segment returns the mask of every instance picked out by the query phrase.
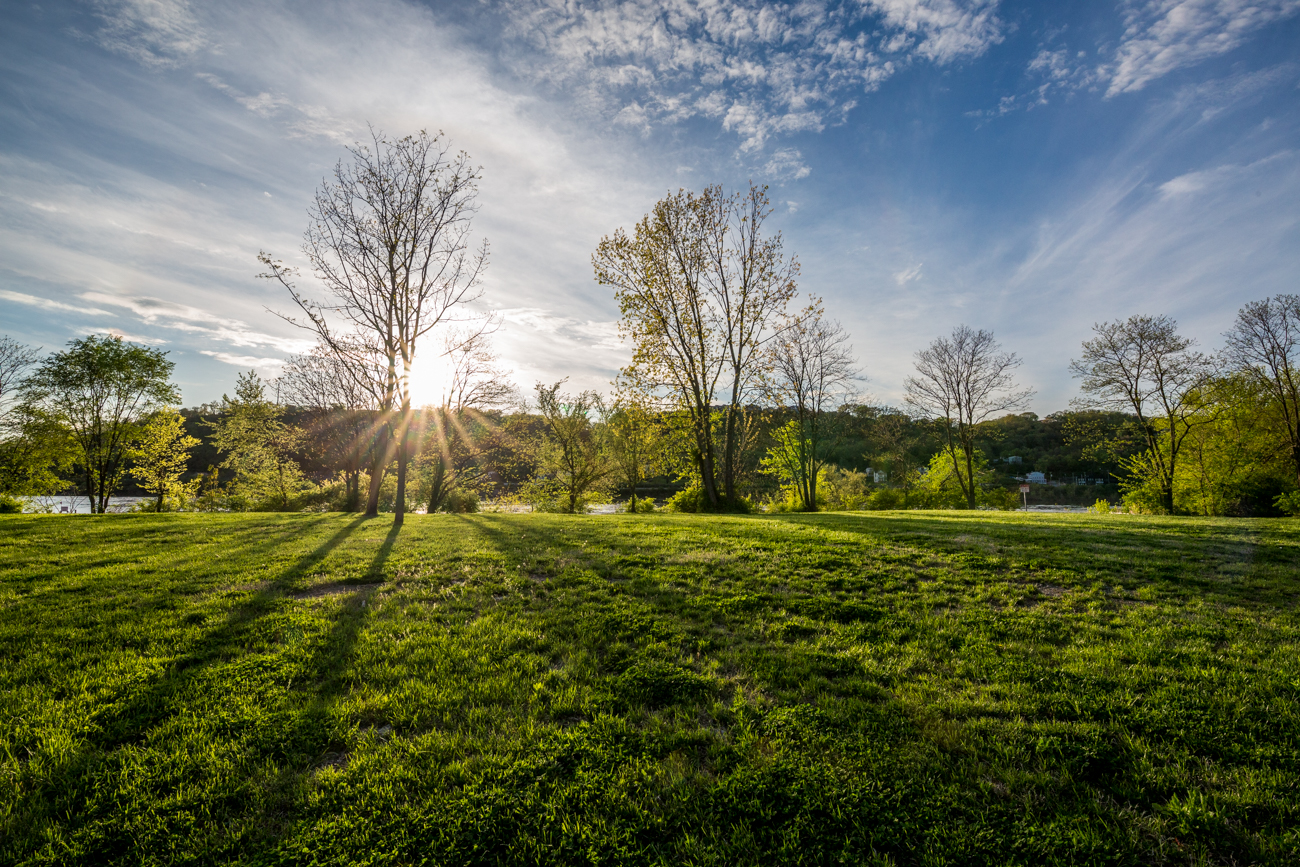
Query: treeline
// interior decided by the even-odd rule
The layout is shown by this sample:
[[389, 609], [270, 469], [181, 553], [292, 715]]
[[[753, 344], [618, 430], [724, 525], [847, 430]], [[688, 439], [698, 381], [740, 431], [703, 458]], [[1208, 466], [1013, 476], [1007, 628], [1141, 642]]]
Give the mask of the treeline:
[[[1019, 480], [1064, 483], [1056, 492], [1069, 501], [1104, 500], [1143, 513], [1300, 514], [1300, 298], [1284, 294], [1243, 307], [1218, 354], [1201, 354], [1168, 317], [1139, 316], [1098, 324], [1069, 365], [1082, 384], [1073, 409], [1041, 419], [1025, 411], [1032, 394], [1015, 380], [1021, 361], [986, 331], [960, 326], [917, 353], [902, 409], [863, 405], [850, 337], [816, 297], [798, 297], [799, 263], [763, 225], [772, 210], [763, 186], [729, 194], [718, 186], [667, 195], [637, 225], [602, 238], [592, 257], [595, 280], [613, 292], [631, 359], [606, 394], [538, 383], [525, 400], [500, 368], [490, 342], [498, 320], [478, 307], [488, 248], [469, 237], [479, 171], [440, 136], [421, 134], [354, 147], [317, 191], [301, 250], [312, 271], [304, 288], [296, 271], [263, 251], [264, 272], [295, 306], [283, 318], [314, 335], [315, 349], [290, 360], [272, 384], [249, 372], [220, 403], [181, 415], [166, 353], [94, 335], [46, 357], [6, 338], [0, 363], [0, 492], [11, 498], [53, 492], [74, 478], [99, 512], [129, 479], [160, 509], [342, 509], [376, 513], [472, 509], [484, 496], [569, 512], [620, 495], [637, 511], [647, 492], [681, 511], [849, 508], [1013, 508]], [[434, 406], [413, 405], [415, 359], [440, 355], [449, 370]]]

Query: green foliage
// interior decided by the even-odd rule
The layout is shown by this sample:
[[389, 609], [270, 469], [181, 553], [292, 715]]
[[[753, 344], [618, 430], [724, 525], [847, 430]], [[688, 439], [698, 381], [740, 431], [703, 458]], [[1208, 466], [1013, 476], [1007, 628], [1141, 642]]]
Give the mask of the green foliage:
[[[1271, 414], [1275, 411], [1266, 391], [1244, 377], [1214, 380], [1187, 398], [1189, 409], [1178, 421], [1180, 436], [1179, 458], [1173, 469], [1173, 502], [1175, 511], [1182, 514], [1219, 515], [1276, 514], [1278, 496], [1292, 485], [1292, 467], [1285, 438]], [[1168, 514], [1167, 500], [1163, 495], [1163, 467], [1149, 449], [1121, 461], [1126, 474], [1120, 484], [1128, 510], [1143, 514]]]
[[190, 451], [200, 440], [185, 433], [185, 420], [177, 410], [163, 407], [147, 419], [126, 453], [133, 465], [129, 471], [142, 489], [154, 495], [153, 512], [184, 509], [198, 488], [198, 479], [192, 484], [182, 483], [182, 477], [186, 470]]
[[[546, 424], [539, 448], [538, 470], [541, 478], [549, 483], [540, 487], [558, 491], [562, 511], [573, 513], [585, 511], [585, 505], [608, 495], [610, 479], [617, 468], [610, 455], [608, 424], [602, 419], [606, 413], [599, 395], [592, 390], [574, 394], [561, 394], [559, 390], [563, 384], [562, 380], [548, 387], [538, 383], [536, 387], [540, 412]], [[538, 500], [547, 504], [557, 501], [549, 495]]]
[[215, 445], [227, 456], [221, 466], [235, 471], [235, 478], [225, 491], [226, 507], [235, 511], [291, 511], [296, 498], [312, 488], [293, 455], [302, 440], [302, 430], [283, 422], [284, 409], [266, 398], [264, 383], [254, 371], [239, 375], [235, 399], [223, 395], [221, 413], [217, 421], [211, 424]]
[[6, 515], [0, 524], [0, 759], [5, 788], [0, 861], [7, 864], [283, 863], [452, 864], [1292, 864], [1297, 853], [1300, 701], [1295, 689], [1300, 525], [1290, 520], [909, 512], [752, 517], [483, 515], [411, 517], [401, 529], [347, 515], [110, 515], [101, 520]]
[[[710, 512], [717, 513], [718, 510], [711, 505], [703, 489], [696, 487], [689, 487], [673, 495], [666, 500], [663, 507], [665, 511], [684, 513], [705, 513]], [[723, 507], [723, 510], [735, 514], [749, 514], [754, 512], [755, 508], [752, 499], [745, 497], [738, 497], [735, 501]]]
[[1274, 506], [1284, 514], [1294, 517], [1300, 517], [1300, 491], [1291, 491], [1278, 495], [1274, 502]]
[[872, 510], [895, 510], [905, 508], [907, 503], [907, 492], [896, 488], [884, 488], [872, 492], [867, 499], [866, 508]]
[[24, 507], [23, 501], [7, 493], [0, 493], [0, 514], [18, 514], [22, 512]]
[[798, 420], [791, 420], [772, 431], [771, 436], [774, 442], [760, 463], [762, 470], [774, 476], [779, 480], [785, 500], [801, 511], [816, 511], [818, 503], [809, 501], [809, 496], [816, 498], [815, 494], [809, 495], [808, 475], [814, 449], [813, 443]]
[[475, 513], [479, 511], [479, 499], [472, 491], [453, 491], [446, 496], [439, 511], [455, 514], [462, 514]]
[[1111, 514], [1114, 510], [1109, 502], [1104, 499], [1098, 499], [1092, 506], [1088, 507], [1088, 512], [1094, 514], [1100, 514], [1102, 515]]
[[50, 496], [66, 489], [70, 486], [64, 476], [74, 470], [79, 454], [76, 441], [65, 426], [54, 416], [32, 405], [19, 405], [7, 414], [0, 442], [0, 492], [19, 497]]
[[102, 513], [124, 478], [129, 450], [138, 435], [140, 422], [157, 408], [179, 400], [179, 393], [170, 380], [174, 365], [163, 352], [126, 342], [118, 337], [94, 335], [70, 342], [66, 351], [54, 353], [41, 361], [32, 375], [22, 384], [23, 402], [33, 417], [64, 429], [76, 452], [75, 462], [89, 496], [92, 511]]
[[654, 500], [646, 497], [639, 497], [635, 499], [629, 499], [625, 505], [624, 512], [634, 514], [650, 514], [656, 512], [657, 510]]

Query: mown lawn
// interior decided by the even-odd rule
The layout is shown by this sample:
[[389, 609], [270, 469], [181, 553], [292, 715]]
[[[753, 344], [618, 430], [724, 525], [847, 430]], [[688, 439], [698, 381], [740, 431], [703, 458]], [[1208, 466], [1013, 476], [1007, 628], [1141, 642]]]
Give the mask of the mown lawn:
[[0, 520], [0, 864], [336, 863], [341, 864], [1300, 864], [1300, 522], [969, 513], [877, 513], [771, 517], [491, 515], [412, 517], [404, 528], [342, 515], [22, 516]]

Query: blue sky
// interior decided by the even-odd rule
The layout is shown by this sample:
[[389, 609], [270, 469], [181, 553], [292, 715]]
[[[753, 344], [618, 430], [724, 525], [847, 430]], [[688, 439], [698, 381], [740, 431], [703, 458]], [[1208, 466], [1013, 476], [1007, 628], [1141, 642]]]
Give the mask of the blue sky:
[[1173, 0], [1058, 4], [954, 0], [856, 0], [850, 3], [486, 1], [482, 3], [101, 1], [7, 6], [0, 36], [0, 332], [51, 349], [85, 333], [111, 331], [170, 350], [187, 405], [218, 398], [248, 366], [273, 376], [277, 360], [310, 342], [274, 316], [289, 300], [257, 275], [259, 248], [294, 262], [313, 189], [369, 124], [393, 134], [440, 129], [484, 167], [476, 232], [492, 243], [485, 300], [504, 315], [496, 345], [521, 386], [569, 375], [572, 385], [605, 388], [628, 351], [617, 342], [614, 299], [591, 279], [590, 256], [600, 236], [633, 223], [670, 188], [765, 181], [777, 208], [770, 222], [802, 262], [801, 284], [849, 328], [874, 400], [898, 404], [913, 352], [959, 323], [990, 329], [1025, 361], [1020, 375], [1041, 414], [1065, 407], [1076, 392], [1066, 367], [1095, 320], [1166, 312], [1211, 350], [1243, 302], [1300, 288], [1300, 0]]

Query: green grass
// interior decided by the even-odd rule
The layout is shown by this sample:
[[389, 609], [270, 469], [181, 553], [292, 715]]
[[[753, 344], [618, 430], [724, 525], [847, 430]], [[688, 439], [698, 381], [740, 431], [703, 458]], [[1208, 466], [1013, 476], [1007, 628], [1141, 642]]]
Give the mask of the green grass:
[[770, 517], [489, 515], [412, 517], [404, 528], [342, 515], [0, 517], [0, 864], [340, 863], [381, 864], [1300, 864], [1300, 522], [970, 513], [877, 513]]

